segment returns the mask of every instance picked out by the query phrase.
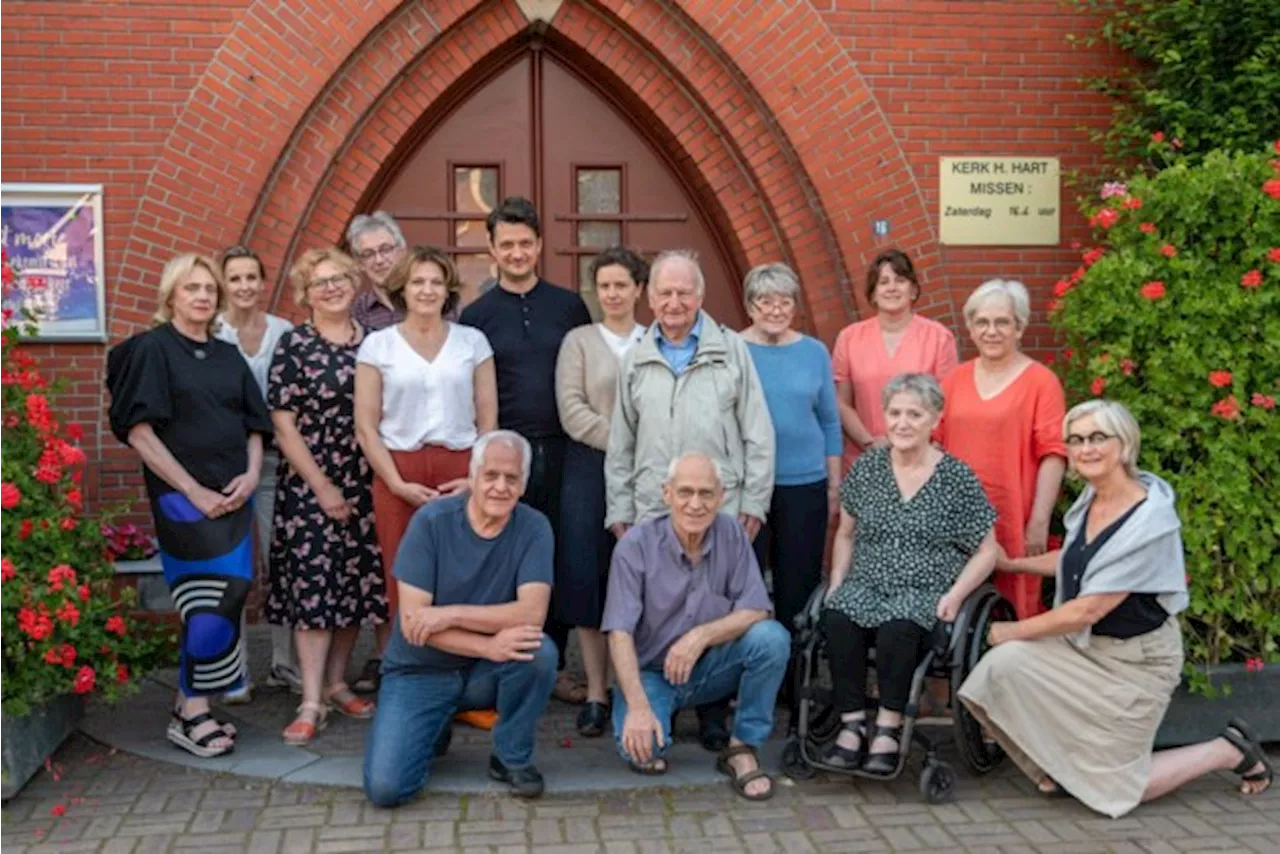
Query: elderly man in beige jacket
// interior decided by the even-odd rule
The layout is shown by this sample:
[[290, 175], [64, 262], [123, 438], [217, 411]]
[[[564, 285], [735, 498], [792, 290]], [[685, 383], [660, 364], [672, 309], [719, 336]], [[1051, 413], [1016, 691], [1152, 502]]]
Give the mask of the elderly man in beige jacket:
[[[655, 320], [640, 342], [628, 352], [619, 369], [619, 382], [606, 456], [606, 526], [620, 539], [630, 526], [666, 512], [661, 486], [671, 460], [687, 452], [703, 453], [715, 459], [723, 473], [726, 493], [722, 512], [737, 516], [751, 540], [755, 537], [771, 503], [775, 463], [774, 430], [760, 381], [744, 340], [702, 311], [706, 282], [695, 255], [684, 250], [660, 253], [651, 266], [648, 298]], [[721, 715], [700, 708], [703, 745], [709, 749], [721, 749], [729, 737]]]

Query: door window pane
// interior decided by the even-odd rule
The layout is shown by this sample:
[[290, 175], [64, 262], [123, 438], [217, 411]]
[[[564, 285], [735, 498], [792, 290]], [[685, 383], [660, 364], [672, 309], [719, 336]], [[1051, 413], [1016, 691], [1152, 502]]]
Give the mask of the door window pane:
[[607, 248], [621, 243], [621, 224], [616, 222], [579, 222], [577, 229], [577, 245], [582, 247]]
[[453, 258], [460, 278], [464, 285], [463, 298], [465, 302], [469, 296], [472, 300], [479, 295], [479, 287], [488, 280], [496, 277], [496, 270], [493, 266], [492, 258], [487, 254], [459, 254]]
[[454, 222], [454, 245], [469, 247], [487, 247], [487, 234], [484, 219], [497, 204], [499, 188], [499, 170], [497, 166], [455, 166], [454, 171], [454, 187], [453, 210], [458, 213], [478, 215], [476, 219], [460, 220]]
[[608, 168], [604, 169], [577, 169], [577, 213], [606, 213], [615, 214], [621, 212], [621, 168]]

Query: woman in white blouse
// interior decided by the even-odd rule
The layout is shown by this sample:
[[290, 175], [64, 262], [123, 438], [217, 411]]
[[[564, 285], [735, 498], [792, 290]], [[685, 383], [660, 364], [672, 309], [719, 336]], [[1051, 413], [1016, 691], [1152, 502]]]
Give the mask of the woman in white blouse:
[[414, 246], [396, 263], [386, 282], [387, 296], [404, 317], [403, 321], [368, 335], [359, 349], [355, 393], [357, 439], [374, 470], [373, 499], [376, 529], [382, 554], [391, 619], [378, 627], [378, 649], [384, 651], [397, 610], [397, 589], [392, 573], [399, 543], [415, 510], [430, 500], [460, 491], [466, 487], [470, 449], [479, 435], [497, 428], [497, 391], [492, 347], [482, 331], [445, 320], [458, 302], [462, 285], [453, 262], [442, 252], [432, 247]]
[[566, 449], [561, 505], [561, 541], [552, 598], [553, 614], [564, 626], [577, 627], [587, 681], [587, 701], [576, 721], [579, 733], [589, 738], [603, 734], [607, 719], [607, 645], [599, 629], [614, 538], [605, 528], [605, 496], [604, 463], [618, 380], [618, 366], [623, 356], [643, 337], [646, 328], [635, 321], [636, 306], [648, 276], [648, 265], [635, 252], [616, 246], [595, 257], [589, 270], [603, 321], [568, 332], [560, 349], [556, 372], [556, 394], [561, 423], [570, 440]]
[[[265, 283], [265, 267], [258, 255], [246, 246], [236, 245], [224, 250], [219, 257], [226, 290], [226, 304], [214, 327], [214, 336], [236, 346], [247, 363], [264, 399], [267, 391], [267, 373], [279, 340], [294, 326], [288, 320], [268, 313], [261, 306]], [[254, 495], [255, 567], [265, 576], [271, 540], [279, 455], [274, 445], [265, 448], [257, 490]], [[301, 681], [292, 644], [292, 633], [287, 627], [272, 626], [272, 661], [266, 684], [271, 687], [288, 687], [296, 693], [301, 693]], [[251, 699], [251, 682], [246, 663], [244, 687], [223, 697], [225, 703], [245, 703]]]

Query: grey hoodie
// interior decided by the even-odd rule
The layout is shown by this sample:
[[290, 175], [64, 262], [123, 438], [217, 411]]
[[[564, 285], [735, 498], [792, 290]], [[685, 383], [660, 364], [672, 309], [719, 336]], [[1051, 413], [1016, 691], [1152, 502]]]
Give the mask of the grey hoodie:
[[[1176, 497], [1171, 485], [1155, 475], [1141, 470], [1137, 478], [1147, 491], [1147, 498], [1090, 560], [1082, 579], [1079, 596], [1120, 592], [1157, 594], [1157, 601], [1171, 616], [1180, 612], [1189, 604], [1185, 578], [1184, 548], [1180, 532], [1181, 524], [1176, 512]], [[1086, 522], [1087, 510], [1095, 495], [1095, 490], [1090, 486], [1085, 489], [1065, 516], [1066, 535], [1063, 542], [1072, 542]], [[1054, 607], [1062, 605], [1062, 562], [1060, 556], [1057, 574], [1057, 590]], [[1070, 638], [1080, 646], [1088, 646], [1091, 630], [1087, 627]]]

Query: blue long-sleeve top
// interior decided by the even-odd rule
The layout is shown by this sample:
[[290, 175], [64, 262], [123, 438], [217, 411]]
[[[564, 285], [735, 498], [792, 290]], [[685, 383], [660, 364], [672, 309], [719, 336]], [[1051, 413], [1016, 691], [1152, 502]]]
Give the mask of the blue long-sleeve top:
[[761, 345], [748, 342], [748, 347], [763, 387], [776, 435], [776, 485], [793, 486], [813, 483], [827, 478], [826, 457], [842, 455], [842, 438], [830, 354], [821, 342], [809, 336], [802, 336], [796, 342], [779, 346]]

